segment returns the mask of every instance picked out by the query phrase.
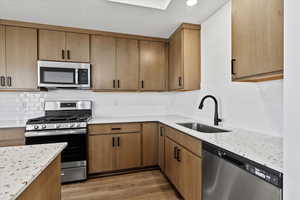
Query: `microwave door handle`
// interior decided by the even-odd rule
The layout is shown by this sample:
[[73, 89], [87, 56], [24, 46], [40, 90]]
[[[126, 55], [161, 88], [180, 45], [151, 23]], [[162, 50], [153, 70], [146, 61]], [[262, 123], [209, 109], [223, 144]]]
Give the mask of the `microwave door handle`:
[[78, 69], [75, 69], [75, 84], [78, 85], [79, 80], [78, 82], [79, 75], [78, 77], [79, 71]]

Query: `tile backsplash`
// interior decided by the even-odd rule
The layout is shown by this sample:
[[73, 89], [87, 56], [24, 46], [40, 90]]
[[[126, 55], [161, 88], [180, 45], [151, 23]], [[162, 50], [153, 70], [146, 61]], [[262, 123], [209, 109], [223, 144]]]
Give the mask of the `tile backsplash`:
[[167, 114], [168, 106], [170, 103], [170, 97], [169, 93], [133, 93], [128, 92], [124, 93], [97, 93], [89, 91], [79, 90], [54, 90], [47, 92], [38, 92], [6, 93], [4, 92], [0, 93], [0, 121], [15, 120], [25, 120], [43, 115], [44, 102], [47, 100], [93, 100], [93, 116], [127, 116], [150, 115], [162, 115]]

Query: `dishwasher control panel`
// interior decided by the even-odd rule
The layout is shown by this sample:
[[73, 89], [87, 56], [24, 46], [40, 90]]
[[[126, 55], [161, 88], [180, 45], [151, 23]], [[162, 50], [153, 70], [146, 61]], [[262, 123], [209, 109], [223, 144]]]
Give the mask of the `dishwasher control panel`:
[[246, 170], [250, 173], [270, 183], [276, 186], [280, 187], [282, 183], [281, 182], [281, 177], [278, 175], [273, 174], [267, 171], [249, 164], [246, 164], [245, 167]]

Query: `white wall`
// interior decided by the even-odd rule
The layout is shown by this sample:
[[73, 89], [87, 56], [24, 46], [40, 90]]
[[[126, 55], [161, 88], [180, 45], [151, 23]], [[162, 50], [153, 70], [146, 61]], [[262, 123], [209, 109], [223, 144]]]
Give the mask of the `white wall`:
[[300, 198], [300, 158], [299, 154], [300, 150], [300, 128], [299, 124], [300, 110], [300, 72], [300, 37], [300, 15], [299, 11], [300, 5], [300, 1], [292, 0], [287, 0], [285, 3], [285, 32], [285, 70], [284, 93], [284, 200], [299, 200]]
[[170, 108], [171, 112], [193, 116], [213, 124], [213, 118], [214, 108], [211, 100], [207, 100], [203, 110], [198, 109], [199, 102], [204, 95], [210, 94], [214, 95], [219, 99], [221, 116], [224, 120], [224, 125], [230, 125], [237, 127], [259, 131], [274, 135], [281, 135], [282, 129], [282, 104], [283, 82], [282, 80], [259, 83], [239, 83], [231, 82], [231, 69], [230, 65], [231, 55], [231, 3], [228, 3], [206, 21], [202, 25], [201, 47], [202, 51], [202, 61], [201, 90], [189, 92], [173, 94], [175, 98], [172, 102], [173, 104]]

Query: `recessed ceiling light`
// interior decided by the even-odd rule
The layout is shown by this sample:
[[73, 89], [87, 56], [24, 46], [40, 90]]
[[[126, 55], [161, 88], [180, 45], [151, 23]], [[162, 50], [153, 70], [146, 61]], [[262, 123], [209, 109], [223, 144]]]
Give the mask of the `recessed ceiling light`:
[[186, 2], [187, 6], [193, 6], [197, 4], [198, 2], [198, 0], [187, 0]]

